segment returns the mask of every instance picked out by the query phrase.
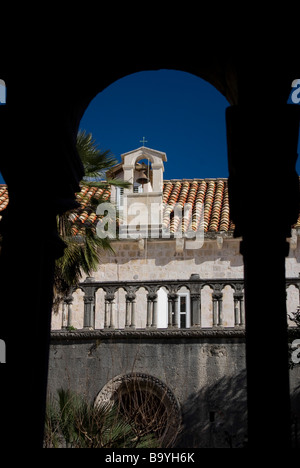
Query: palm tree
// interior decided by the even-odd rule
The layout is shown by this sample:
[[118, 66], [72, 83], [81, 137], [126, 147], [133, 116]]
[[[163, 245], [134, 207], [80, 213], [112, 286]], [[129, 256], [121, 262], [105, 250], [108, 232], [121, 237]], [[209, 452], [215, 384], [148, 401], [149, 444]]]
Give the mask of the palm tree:
[[134, 418], [125, 418], [119, 411], [117, 405], [95, 405], [87, 400], [82, 396], [68, 390], [60, 389], [57, 392], [58, 399], [51, 395], [48, 396], [45, 422], [45, 431], [44, 444], [45, 448], [58, 448], [62, 447], [71, 448], [156, 448], [158, 443], [154, 436], [150, 434], [137, 435], [137, 428], [135, 424]]
[[[77, 136], [77, 150], [84, 166], [85, 176], [81, 182], [81, 191], [77, 196], [80, 207], [57, 217], [58, 232], [65, 244], [64, 255], [56, 261], [54, 285], [54, 311], [58, 311], [58, 306], [69, 293], [71, 289], [79, 283], [83, 273], [89, 276], [96, 270], [100, 262], [102, 250], [112, 249], [109, 238], [99, 238], [96, 233], [96, 207], [101, 203], [108, 200], [111, 185], [127, 188], [130, 184], [116, 179], [105, 179], [106, 171], [118, 163], [110, 151], [101, 151], [92, 136], [84, 131], [80, 131]], [[91, 196], [91, 187], [95, 193]]]

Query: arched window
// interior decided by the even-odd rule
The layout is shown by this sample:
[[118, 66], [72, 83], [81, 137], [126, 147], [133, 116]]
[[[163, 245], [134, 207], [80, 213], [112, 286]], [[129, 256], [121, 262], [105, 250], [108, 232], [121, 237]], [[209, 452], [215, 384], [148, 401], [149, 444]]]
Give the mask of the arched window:
[[178, 324], [179, 328], [189, 328], [190, 326], [190, 298], [189, 291], [185, 291], [187, 292], [179, 292], [178, 295]]
[[138, 436], [151, 435], [156, 438], [160, 447], [168, 447], [172, 446], [180, 430], [181, 422], [181, 415], [179, 403], [170, 388], [159, 379], [151, 375], [138, 373], [117, 376], [105, 385], [96, 398], [95, 405], [105, 405], [109, 403], [116, 405], [119, 410], [131, 424]]
[[[172, 295], [172, 324], [177, 324], [179, 328], [190, 328], [191, 324], [191, 320], [190, 293], [186, 287], [182, 287], [176, 294]], [[168, 328], [168, 316], [169, 298], [167, 288], [161, 287], [158, 292], [158, 328]]]

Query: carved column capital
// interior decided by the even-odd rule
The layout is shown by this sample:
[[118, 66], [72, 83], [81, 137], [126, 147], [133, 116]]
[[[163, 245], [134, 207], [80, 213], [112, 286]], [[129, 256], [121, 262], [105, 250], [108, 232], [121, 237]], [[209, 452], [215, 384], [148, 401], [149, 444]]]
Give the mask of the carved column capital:
[[109, 292], [105, 294], [105, 301], [109, 302], [113, 302], [115, 298], [115, 293]]
[[197, 301], [201, 299], [201, 294], [199, 293], [191, 293], [191, 295], [190, 296], [192, 301]]
[[148, 300], [153, 302], [153, 301], [157, 300], [157, 298], [158, 296], [156, 292], [149, 292], [147, 296]]
[[135, 301], [136, 297], [136, 294], [132, 292], [128, 292], [130, 293], [127, 293], [125, 297], [126, 299], [126, 301], [131, 302]]
[[223, 295], [224, 294], [220, 291], [214, 291], [212, 294], [212, 299], [218, 301], [222, 299]]
[[83, 299], [84, 299], [84, 304], [89, 304], [94, 303], [95, 297], [91, 295], [85, 295]]
[[178, 294], [173, 292], [169, 293], [168, 294], [168, 299], [172, 301], [176, 301], [178, 298]]

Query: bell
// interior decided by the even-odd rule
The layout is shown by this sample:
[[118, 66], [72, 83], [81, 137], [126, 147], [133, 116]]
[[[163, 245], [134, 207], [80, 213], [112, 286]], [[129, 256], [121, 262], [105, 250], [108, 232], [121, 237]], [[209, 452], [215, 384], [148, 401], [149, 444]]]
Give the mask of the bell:
[[139, 176], [136, 180], [136, 182], [142, 185], [143, 185], [149, 182], [149, 180], [145, 173], [145, 171], [141, 171], [140, 175]]

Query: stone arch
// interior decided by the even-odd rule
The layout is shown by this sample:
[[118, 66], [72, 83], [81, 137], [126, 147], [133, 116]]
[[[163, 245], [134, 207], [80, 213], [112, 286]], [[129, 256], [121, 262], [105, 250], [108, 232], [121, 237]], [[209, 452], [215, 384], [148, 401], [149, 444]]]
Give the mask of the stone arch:
[[[163, 185], [163, 177], [164, 165], [163, 163], [167, 161], [166, 153], [144, 147], [142, 147], [135, 150], [125, 153], [121, 155], [123, 163], [124, 176], [124, 180], [133, 181], [135, 168], [137, 162], [143, 159], [148, 159], [152, 164], [153, 179], [152, 183], [152, 187], [154, 192], [161, 192]], [[132, 192], [134, 187], [129, 187], [131, 188], [126, 189], [126, 192]]]
[[[151, 427], [150, 432], [155, 433], [159, 441], [161, 447], [169, 447], [173, 445], [179, 432], [181, 425], [181, 411], [179, 402], [169, 387], [159, 379], [151, 375], [143, 373], [130, 373], [117, 376], [108, 382], [97, 395], [95, 401], [95, 405], [118, 404], [121, 409], [129, 400], [134, 407], [135, 412], [141, 410], [148, 405], [147, 409], [151, 411], [151, 419], [155, 419], [155, 423]], [[131, 411], [131, 406], [126, 410]]]

